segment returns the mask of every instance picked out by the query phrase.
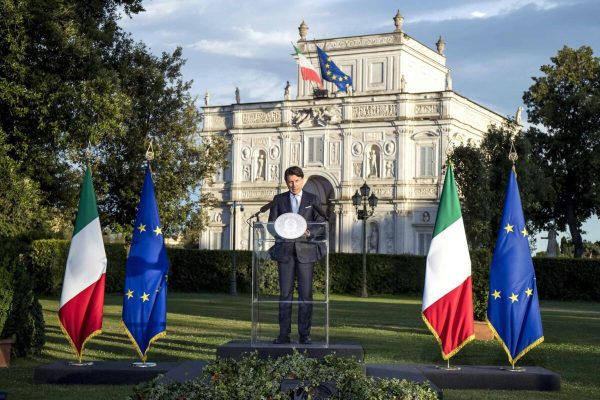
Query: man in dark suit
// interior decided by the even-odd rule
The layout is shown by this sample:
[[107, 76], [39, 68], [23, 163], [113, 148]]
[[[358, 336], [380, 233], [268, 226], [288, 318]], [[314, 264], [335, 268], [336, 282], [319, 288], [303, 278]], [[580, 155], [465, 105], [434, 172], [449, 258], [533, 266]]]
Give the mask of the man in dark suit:
[[325, 255], [326, 248], [322, 242], [317, 244], [314, 240], [316, 236], [322, 235], [322, 229], [311, 229], [310, 223], [326, 221], [319, 212], [320, 206], [318, 198], [313, 194], [302, 190], [304, 183], [304, 173], [300, 167], [294, 166], [287, 169], [284, 176], [289, 191], [276, 195], [269, 216], [269, 222], [273, 222], [282, 214], [293, 212], [302, 216], [310, 225], [302, 237], [292, 240], [278, 239], [271, 250], [271, 257], [278, 262], [278, 270], [280, 291], [279, 304], [279, 323], [280, 329], [279, 336], [274, 340], [275, 344], [290, 343], [292, 305], [294, 286], [294, 282], [297, 277], [299, 302], [298, 313], [298, 331], [301, 344], [311, 344], [310, 336], [312, 313], [312, 289], [313, 267], [315, 262]]

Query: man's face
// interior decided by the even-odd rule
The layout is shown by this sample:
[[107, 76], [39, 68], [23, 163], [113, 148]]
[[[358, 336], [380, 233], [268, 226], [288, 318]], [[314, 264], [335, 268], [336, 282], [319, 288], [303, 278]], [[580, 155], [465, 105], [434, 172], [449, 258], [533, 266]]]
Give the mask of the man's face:
[[304, 179], [301, 177], [294, 175], [289, 175], [286, 180], [286, 184], [291, 193], [295, 195], [299, 193], [301, 191], [304, 184]]

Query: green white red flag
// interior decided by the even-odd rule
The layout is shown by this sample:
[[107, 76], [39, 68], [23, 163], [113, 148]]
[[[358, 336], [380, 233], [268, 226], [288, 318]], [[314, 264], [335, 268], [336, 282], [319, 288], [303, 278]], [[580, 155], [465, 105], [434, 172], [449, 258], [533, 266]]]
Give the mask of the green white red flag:
[[471, 264], [458, 195], [451, 165], [448, 164], [445, 180], [438, 210], [431, 244], [427, 257], [425, 283], [422, 307], [422, 317], [440, 345], [443, 359], [447, 360], [454, 355], [465, 345], [474, 339], [474, 324], [472, 294]]
[[65, 270], [59, 312], [59, 318], [62, 331], [66, 336], [80, 361], [87, 341], [101, 332], [102, 326], [105, 280], [107, 260], [104, 247], [90, 168], [88, 165], [85, 175], [80, 195], [79, 206]]
[[301, 75], [303, 80], [316, 82], [321, 88], [323, 85], [322, 80], [320, 74], [307, 57], [305, 57], [297, 47], [293, 46], [295, 50], [297, 58], [297, 62], [300, 70]]

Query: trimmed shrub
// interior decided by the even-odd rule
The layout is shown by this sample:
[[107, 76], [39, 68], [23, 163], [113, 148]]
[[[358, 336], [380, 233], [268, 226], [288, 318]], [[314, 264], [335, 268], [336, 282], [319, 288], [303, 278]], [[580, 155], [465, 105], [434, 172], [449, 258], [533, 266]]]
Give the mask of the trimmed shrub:
[[[184, 383], [165, 382], [158, 379], [135, 386], [133, 395], [129, 399], [141, 400], [182, 399], [206, 399], [219, 400], [248, 399], [263, 399], [282, 400], [292, 398], [304, 398], [305, 394], [310, 393], [322, 383], [327, 382], [334, 385], [339, 393], [335, 398], [359, 400], [380, 399], [431, 400], [437, 399], [437, 393], [426, 384], [394, 379], [375, 379], [365, 376], [363, 371], [364, 365], [352, 359], [339, 358], [334, 355], [327, 356], [322, 360], [313, 359], [299, 353], [290, 354], [276, 359], [259, 359], [255, 353], [245, 356], [241, 360], [219, 359], [208, 364], [198, 378]], [[295, 385], [288, 394], [282, 391], [283, 380], [293, 380]]]

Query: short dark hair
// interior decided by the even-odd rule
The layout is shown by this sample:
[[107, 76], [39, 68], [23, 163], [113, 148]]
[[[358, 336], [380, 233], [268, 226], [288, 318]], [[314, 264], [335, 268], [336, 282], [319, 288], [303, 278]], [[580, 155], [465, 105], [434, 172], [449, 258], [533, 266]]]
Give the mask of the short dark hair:
[[287, 183], [287, 181], [289, 176], [292, 175], [299, 176], [297, 177], [303, 178], [304, 176], [303, 170], [300, 167], [296, 166], [292, 166], [288, 168], [287, 168], [284, 174], [284, 178]]

